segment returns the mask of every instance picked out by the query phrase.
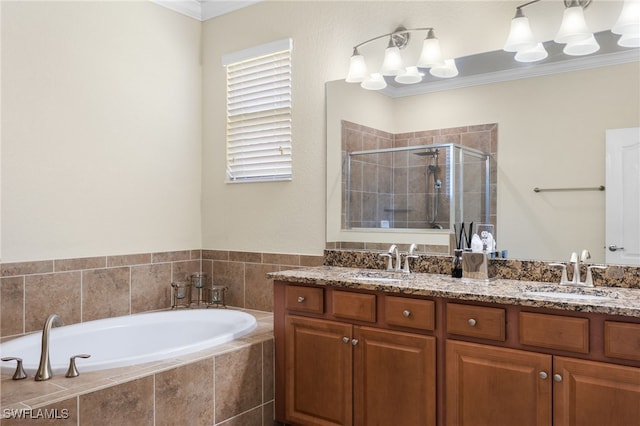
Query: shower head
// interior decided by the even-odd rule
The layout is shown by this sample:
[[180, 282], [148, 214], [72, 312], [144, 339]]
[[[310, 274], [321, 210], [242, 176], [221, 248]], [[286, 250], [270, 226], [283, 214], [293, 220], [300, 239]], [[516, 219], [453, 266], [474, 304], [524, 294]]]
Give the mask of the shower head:
[[417, 152], [415, 152], [412, 154], [419, 156], [426, 156], [437, 157], [438, 155], [438, 149], [429, 149], [429, 150]]

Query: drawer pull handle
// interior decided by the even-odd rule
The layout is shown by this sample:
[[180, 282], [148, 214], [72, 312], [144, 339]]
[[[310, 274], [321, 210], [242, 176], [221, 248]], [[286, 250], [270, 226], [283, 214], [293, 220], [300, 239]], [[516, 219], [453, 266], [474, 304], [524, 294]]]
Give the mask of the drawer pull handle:
[[468, 320], [468, 324], [472, 327], [476, 326], [477, 323], [475, 319], [471, 318]]
[[562, 382], [563, 379], [561, 375], [559, 374], [554, 374], [553, 377], [554, 381], [560, 383], [558, 382]]
[[352, 339], [351, 342], [352, 345], [355, 346], [358, 344], [358, 339]]
[[343, 343], [349, 343], [350, 340], [349, 337], [345, 336], [342, 339]]
[[407, 318], [410, 317], [411, 313], [409, 310], [404, 310], [402, 314], [403, 316]]
[[544, 380], [548, 378], [548, 374], [544, 371], [540, 371], [542, 372], [539, 372], [539, 377]]
[[305, 298], [306, 297], [300, 296], [298, 296], [297, 301], [299, 303], [300, 303], [304, 302]]

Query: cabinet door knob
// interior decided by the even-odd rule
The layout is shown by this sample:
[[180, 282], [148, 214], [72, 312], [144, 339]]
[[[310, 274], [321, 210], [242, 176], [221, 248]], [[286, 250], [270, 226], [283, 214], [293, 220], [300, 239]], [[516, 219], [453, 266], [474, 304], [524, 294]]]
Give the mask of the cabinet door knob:
[[411, 313], [409, 310], [404, 310], [402, 314], [403, 316], [407, 318], [410, 317]]
[[548, 374], [544, 371], [540, 371], [539, 374], [539, 378], [544, 380], [548, 378]]
[[471, 318], [468, 320], [468, 324], [473, 327], [475, 326], [477, 322], [476, 321], [475, 319]]
[[349, 343], [350, 340], [349, 337], [345, 336], [342, 339], [343, 343]]
[[300, 303], [304, 302], [305, 298], [306, 297], [300, 296], [297, 298], [297, 302]]
[[553, 377], [554, 381], [557, 382], [562, 382], [563, 379], [561, 375], [559, 374], [554, 374]]
[[354, 346], [358, 344], [358, 339], [352, 339], [351, 342], [352, 345]]

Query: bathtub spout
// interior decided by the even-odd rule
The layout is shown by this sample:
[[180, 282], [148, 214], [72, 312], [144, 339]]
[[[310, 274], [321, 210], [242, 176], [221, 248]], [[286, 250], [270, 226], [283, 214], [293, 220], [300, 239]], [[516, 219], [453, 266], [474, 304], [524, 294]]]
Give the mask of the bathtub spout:
[[38, 369], [35, 375], [35, 381], [42, 381], [49, 380], [52, 376], [52, 372], [49, 354], [49, 337], [51, 328], [64, 325], [62, 321], [57, 314], [51, 314], [47, 319], [44, 324], [42, 332], [42, 340], [40, 361]]

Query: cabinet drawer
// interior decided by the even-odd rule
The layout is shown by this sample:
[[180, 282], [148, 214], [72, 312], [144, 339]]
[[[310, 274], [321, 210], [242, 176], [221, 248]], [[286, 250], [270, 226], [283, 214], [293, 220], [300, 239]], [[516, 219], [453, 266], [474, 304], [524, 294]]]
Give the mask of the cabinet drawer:
[[588, 319], [546, 314], [542, 314], [527, 312], [521, 312], [519, 318], [519, 339], [521, 344], [575, 352], [585, 354], [589, 352], [589, 324]]
[[376, 322], [376, 296], [372, 294], [366, 294], [342, 291], [334, 291], [332, 299], [333, 311], [333, 315], [338, 318], [372, 322]]
[[609, 321], [605, 321], [604, 326], [604, 352], [607, 357], [610, 357], [640, 361], [640, 324], [635, 324]]
[[285, 302], [285, 306], [287, 310], [303, 312], [316, 313], [320, 314], [324, 312], [324, 306], [323, 289], [321, 288], [298, 286], [286, 286], [285, 293], [286, 298]]
[[466, 336], [482, 338], [499, 341], [505, 341], [505, 310], [500, 308], [485, 307], [448, 303], [446, 310], [447, 325], [446, 328], [448, 333]]
[[435, 327], [435, 305], [433, 301], [427, 300], [412, 299], [403, 297], [386, 296], [384, 301], [385, 311], [386, 323], [390, 325], [399, 326], [432, 331]]

